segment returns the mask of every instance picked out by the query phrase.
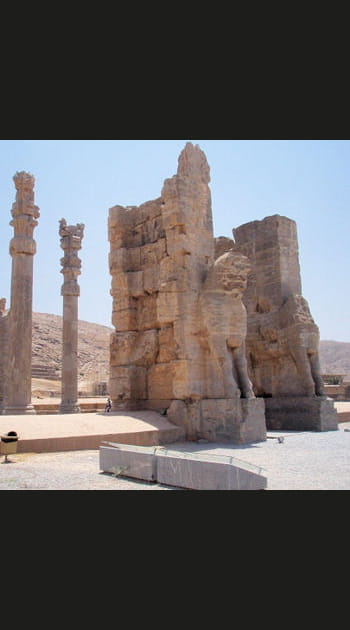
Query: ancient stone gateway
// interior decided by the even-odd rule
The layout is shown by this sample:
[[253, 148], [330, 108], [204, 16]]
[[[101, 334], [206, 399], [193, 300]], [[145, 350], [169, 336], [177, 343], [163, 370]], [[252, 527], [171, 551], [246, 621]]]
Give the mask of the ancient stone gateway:
[[4, 317], [3, 328], [7, 319], [4, 334], [8, 337], [6, 352], [5, 385], [5, 396], [3, 414], [34, 414], [35, 410], [31, 401], [32, 330], [33, 257], [36, 252], [36, 244], [33, 238], [33, 232], [38, 223], [36, 219], [40, 216], [39, 209], [34, 203], [34, 176], [23, 171], [15, 174], [13, 178], [16, 189], [16, 200], [12, 207], [12, 220], [10, 224], [14, 229], [14, 235], [10, 243], [10, 253], [12, 257], [11, 300], [9, 313]]
[[337, 413], [333, 403], [325, 396], [319, 361], [319, 330], [311, 315], [308, 303], [302, 295], [296, 224], [292, 219], [274, 214], [259, 221], [250, 222], [233, 229], [234, 240], [223, 238], [216, 239], [216, 254], [221, 256], [223, 251], [235, 251], [246, 255], [251, 265], [247, 288], [243, 296], [248, 318], [246, 345], [248, 370], [256, 396], [265, 398], [267, 428], [273, 429], [326, 430], [337, 429]]
[[62, 381], [60, 413], [77, 413], [81, 411], [78, 402], [78, 298], [80, 294], [80, 288], [77, 281], [77, 276], [80, 275], [81, 261], [76, 253], [81, 249], [81, 244], [84, 232], [84, 224], [68, 225], [65, 219], [60, 219], [59, 226], [60, 243], [65, 255], [61, 260], [62, 268], [61, 272], [65, 278], [61, 290], [63, 298], [63, 318], [62, 341]]
[[227, 440], [236, 443], [264, 440], [266, 436], [264, 400], [255, 398], [248, 376], [245, 355], [246, 313], [242, 301], [249, 265], [247, 257], [239, 253], [227, 256], [215, 264], [209, 166], [204, 154], [198, 146], [187, 143], [179, 157], [177, 174], [165, 181], [159, 198], [138, 206], [115, 206], [110, 209], [108, 229], [110, 245], [109, 265], [112, 278], [111, 293], [113, 300], [112, 322], [116, 331], [111, 335], [110, 356], [110, 393], [114, 410], [125, 409], [157, 409], [167, 414], [170, 421], [184, 427], [187, 439]]

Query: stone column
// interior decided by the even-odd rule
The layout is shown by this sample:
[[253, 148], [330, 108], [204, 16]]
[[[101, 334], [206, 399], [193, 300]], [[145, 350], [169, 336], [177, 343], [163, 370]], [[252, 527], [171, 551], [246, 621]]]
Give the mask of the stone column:
[[32, 333], [32, 299], [33, 277], [33, 257], [36, 252], [36, 244], [33, 238], [33, 231], [38, 223], [36, 220], [40, 215], [38, 207], [34, 205], [34, 187], [35, 179], [31, 174], [22, 171], [16, 173], [13, 178], [16, 189], [16, 199], [11, 211], [13, 219], [10, 224], [14, 229], [14, 236], [10, 243], [10, 254], [12, 258], [11, 298], [9, 317], [8, 342], [7, 381], [4, 414], [34, 414], [35, 410], [31, 402]]
[[63, 298], [63, 318], [62, 351], [61, 403], [60, 408], [60, 413], [80, 413], [78, 402], [78, 298], [80, 294], [80, 289], [76, 278], [80, 273], [81, 261], [78, 257], [77, 252], [81, 247], [84, 229], [84, 224], [78, 224], [74, 226], [68, 226], [64, 218], [60, 222], [59, 234], [61, 238], [61, 246], [64, 251], [64, 256], [61, 260], [62, 270], [64, 277], [64, 282], [61, 289], [61, 294]]

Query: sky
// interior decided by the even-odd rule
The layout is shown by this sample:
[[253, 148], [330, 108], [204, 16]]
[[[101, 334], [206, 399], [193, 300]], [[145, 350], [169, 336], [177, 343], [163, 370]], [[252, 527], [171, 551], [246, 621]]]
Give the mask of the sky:
[[205, 153], [210, 169], [214, 236], [233, 237], [232, 230], [245, 223], [277, 214], [293, 219], [297, 226], [302, 293], [319, 328], [321, 340], [350, 341], [350, 140], [204, 140], [0, 140], [0, 297], [5, 297], [9, 309], [12, 259], [9, 254], [9, 243], [13, 235], [11, 210], [16, 194], [13, 177], [17, 171], [27, 171], [35, 177], [34, 200], [41, 213], [33, 235], [38, 248], [34, 260], [33, 295], [33, 312], [61, 315], [63, 310], [61, 260], [64, 251], [60, 248], [59, 220], [65, 218], [68, 225], [85, 224], [82, 247], [78, 254], [81, 260], [80, 293], [78, 305], [79, 319], [112, 327], [112, 298], [110, 294], [108, 223], [109, 209], [115, 205], [138, 205], [160, 197], [164, 180], [176, 174], [179, 156], [188, 141], [198, 145]]

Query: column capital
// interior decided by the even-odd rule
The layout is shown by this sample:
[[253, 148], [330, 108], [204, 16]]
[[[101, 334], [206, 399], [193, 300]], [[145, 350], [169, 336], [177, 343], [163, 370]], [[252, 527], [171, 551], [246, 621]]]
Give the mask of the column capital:
[[[24, 215], [29, 215], [35, 219], [40, 216], [39, 208], [34, 203], [34, 189], [35, 179], [33, 175], [24, 171], [16, 172], [13, 178], [16, 189], [16, 199], [11, 212], [14, 219], [19, 216]], [[36, 221], [33, 227], [38, 223]]]
[[61, 238], [60, 244], [64, 252], [64, 257], [62, 257], [60, 261], [62, 266], [61, 272], [64, 276], [64, 283], [61, 289], [61, 295], [73, 295], [80, 296], [80, 291], [77, 280], [77, 276], [80, 275], [81, 261], [77, 254], [78, 251], [81, 247], [81, 243], [84, 233], [84, 224], [80, 223], [75, 225], [67, 225], [66, 219], [62, 218], [59, 222], [59, 234]]

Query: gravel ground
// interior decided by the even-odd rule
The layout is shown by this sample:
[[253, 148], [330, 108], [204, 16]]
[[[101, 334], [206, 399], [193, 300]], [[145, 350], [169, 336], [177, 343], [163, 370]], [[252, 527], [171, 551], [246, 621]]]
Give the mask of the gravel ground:
[[[267, 490], [350, 490], [350, 422], [339, 424], [339, 431], [311, 432], [274, 431], [268, 432], [268, 439], [264, 442], [241, 446], [230, 446], [226, 444], [194, 443], [176, 443], [167, 446], [168, 450], [199, 452], [220, 455], [229, 455], [259, 467], [261, 474], [267, 477]], [[99, 467], [99, 450], [83, 450], [49, 453], [25, 453], [8, 456], [11, 463], [4, 464], [5, 457], [1, 456], [0, 471], [0, 490], [163, 490], [179, 490], [176, 488], [154, 483], [125, 478], [102, 472]]]

